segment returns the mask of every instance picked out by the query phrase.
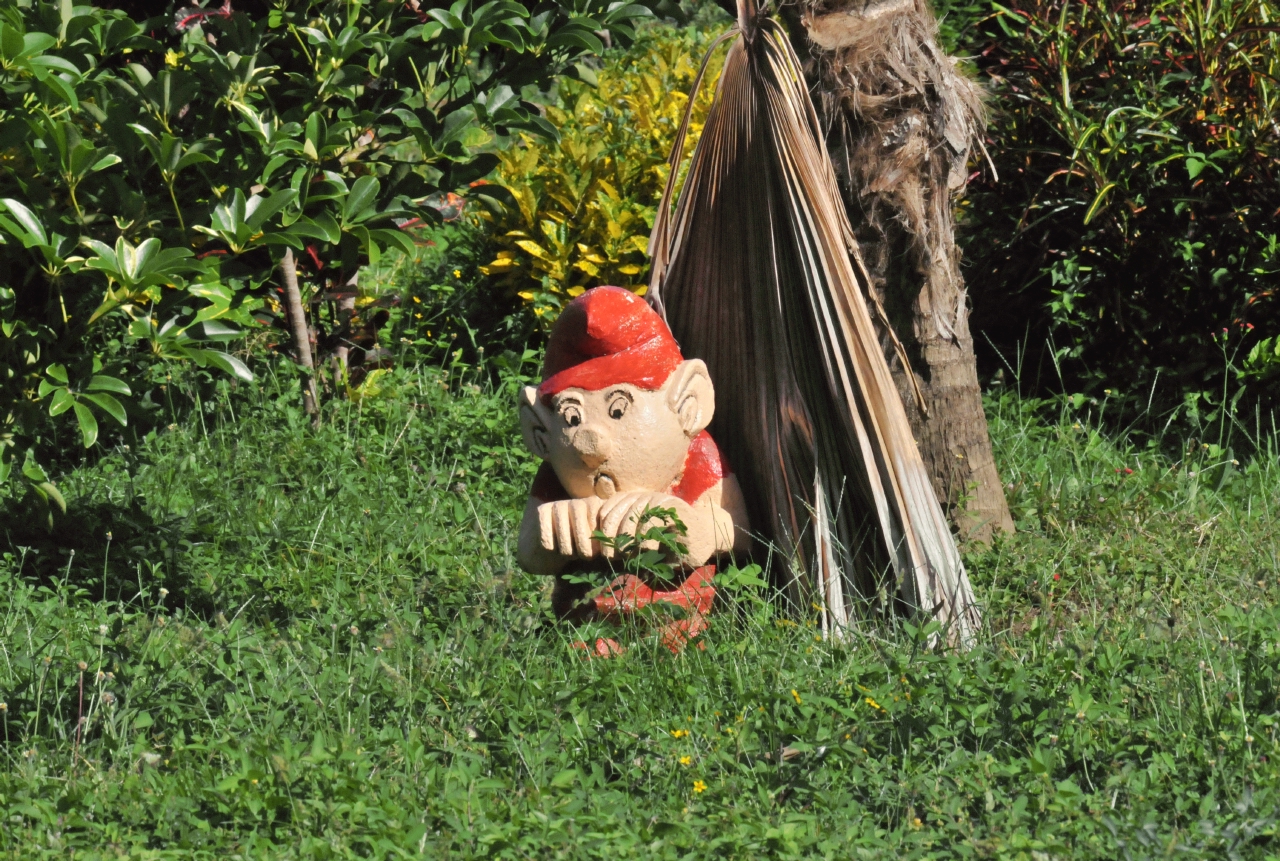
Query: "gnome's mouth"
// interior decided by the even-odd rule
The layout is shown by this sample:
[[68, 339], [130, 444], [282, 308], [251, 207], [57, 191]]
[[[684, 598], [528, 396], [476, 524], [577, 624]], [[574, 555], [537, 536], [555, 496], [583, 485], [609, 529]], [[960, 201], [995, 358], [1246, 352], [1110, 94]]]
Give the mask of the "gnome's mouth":
[[617, 490], [616, 484], [612, 476], [604, 472], [597, 474], [594, 480], [594, 486], [595, 494], [598, 498], [606, 500], [616, 494]]

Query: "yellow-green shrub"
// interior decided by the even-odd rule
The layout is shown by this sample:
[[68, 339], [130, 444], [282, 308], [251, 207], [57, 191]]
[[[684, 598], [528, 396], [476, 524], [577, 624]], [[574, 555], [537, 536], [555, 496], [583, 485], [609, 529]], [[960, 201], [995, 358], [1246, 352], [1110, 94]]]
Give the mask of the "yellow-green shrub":
[[[521, 145], [503, 153], [495, 181], [510, 191], [516, 204], [501, 212], [486, 214], [496, 248], [494, 260], [480, 270], [517, 295], [545, 322], [554, 319], [564, 301], [595, 285], [612, 284], [644, 293], [648, 270], [647, 241], [668, 173], [667, 158], [703, 54], [718, 32], [656, 27], [641, 35], [629, 50], [607, 60], [594, 85], [572, 80], [560, 84], [560, 106], [547, 108], [547, 118], [561, 132], [558, 144], [524, 138]], [[719, 61], [716, 57], [693, 113], [686, 153], [691, 151], [708, 109]]]

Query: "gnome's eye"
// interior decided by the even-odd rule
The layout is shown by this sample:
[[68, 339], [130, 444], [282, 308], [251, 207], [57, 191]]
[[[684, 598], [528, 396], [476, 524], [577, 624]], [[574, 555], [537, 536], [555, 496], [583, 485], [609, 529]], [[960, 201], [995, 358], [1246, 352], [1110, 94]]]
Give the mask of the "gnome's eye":
[[629, 403], [628, 399], [620, 396], [614, 399], [610, 405], [608, 411], [611, 418], [618, 420], [622, 418], [625, 413]]
[[577, 406], [570, 405], [563, 408], [561, 412], [563, 418], [570, 427], [575, 427], [581, 424], [582, 418], [581, 413]]

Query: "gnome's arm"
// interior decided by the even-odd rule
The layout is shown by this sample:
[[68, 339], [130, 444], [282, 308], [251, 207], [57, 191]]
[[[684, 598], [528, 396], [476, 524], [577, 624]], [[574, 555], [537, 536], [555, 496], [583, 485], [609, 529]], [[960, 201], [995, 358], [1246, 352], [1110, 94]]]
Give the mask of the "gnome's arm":
[[[674, 494], [644, 492], [621, 494], [607, 501], [598, 509], [599, 530], [606, 536], [615, 539], [645, 531], [660, 524], [654, 518], [641, 523], [639, 519], [647, 509], [671, 509], [687, 530], [680, 542], [687, 548], [677, 561], [685, 567], [701, 566], [716, 557], [730, 553], [744, 553], [748, 548], [749, 538], [745, 503], [735, 476], [731, 474], [722, 477], [690, 502]], [[607, 546], [598, 552], [608, 559], [615, 555], [613, 548]]]
[[678, 561], [685, 567], [698, 567], [718, 556], [734, 552], [746, 552], [748, 540], [745, 503], [735, 477], [728, 474], [691, 503], [670, 494], [646, 492], [620, 494], [606, 502], [594, 497], [546, 502], [535, 495], [530, 495], [523, 513], [519, 537], [517, 558], [523, 569], [535, 575], [557, 575], [572, 559], [613, 558], [617, 551], [591, 538], [597, 529], [608, 537], [618, 539], [660, 524], [653, 519], [642, 523], [638, 520], [648, 509], [672, 509], [688, 530], [682, 540], [687, 550]]

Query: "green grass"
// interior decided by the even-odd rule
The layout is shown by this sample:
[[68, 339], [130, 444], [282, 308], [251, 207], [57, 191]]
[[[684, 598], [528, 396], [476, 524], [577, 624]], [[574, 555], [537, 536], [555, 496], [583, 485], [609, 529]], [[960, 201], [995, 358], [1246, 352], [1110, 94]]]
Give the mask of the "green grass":
[[574, 632], [550, 623], [546, 584], [514, 570], [514, 530], [534, 464], [522, 450], [512, 409], [514, 384], [492, 387], [457, 372], [396, 370], [383, 397], [337, 408], [314, 433], [276, 381], [217, 400], [163, 434], [60, 479], [72, 508], [53, 536], [17, 530], [19, 501], [8, 501], [0, 577], [0, 857], [279, 858], [414, 857], [1279, 858], [1280, 718], [1279, 462], [1267, 454], [1237, 468], [1198, 442], [1182, 460], [1099, 433], [1087, 416], [1003, 397], [990, 401], [998, 458], [1021, 532], [968, 561], [988, 619], [979, 645], [967, 654], [929, 651], [913, 628], [868, 622], [848, 643], [821, 642], [812, 626], [751, 602], [717, 617], [704, 650], [673, 657], [639, 632], [623, 632], [630, 651], [613, 661], [583, 661], [571, 648]]

